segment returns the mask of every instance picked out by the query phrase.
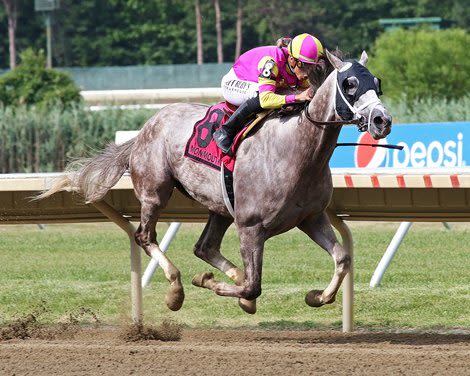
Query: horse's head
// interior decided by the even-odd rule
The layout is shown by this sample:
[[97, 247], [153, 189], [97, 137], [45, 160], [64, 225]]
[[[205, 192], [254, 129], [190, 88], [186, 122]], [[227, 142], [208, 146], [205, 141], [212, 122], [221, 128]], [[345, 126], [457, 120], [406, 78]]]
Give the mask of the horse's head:
[[378, 96], [382, 94], [380, 86], [380, 80], [376, 77], [365, 67], [368, 57], [364, 50], [359, 61], [343, 61], [326, 50], [328, 59], [337, 71], [336, 94], [336, 114], [343, 120], [350, 120], [357, 119], [359, 123], [358, 127], [360, 131], [368, 131], [374, 139], [378, 139], [386, 137], [391, 132], [392, 118], [383, 105]]

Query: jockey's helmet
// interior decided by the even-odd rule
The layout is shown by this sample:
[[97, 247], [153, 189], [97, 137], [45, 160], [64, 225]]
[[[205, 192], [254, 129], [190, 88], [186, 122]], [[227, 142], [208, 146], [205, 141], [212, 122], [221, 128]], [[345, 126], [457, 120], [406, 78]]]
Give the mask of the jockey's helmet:
[[315, 37], [307, 33], [303, 33], [294, 37], [288, 46], [288, 52], [291, 56], [300, 61], [304, 63], [311, 64], [316, 63], [318, 59], [323, 53], [323, 47], [320, 41]]

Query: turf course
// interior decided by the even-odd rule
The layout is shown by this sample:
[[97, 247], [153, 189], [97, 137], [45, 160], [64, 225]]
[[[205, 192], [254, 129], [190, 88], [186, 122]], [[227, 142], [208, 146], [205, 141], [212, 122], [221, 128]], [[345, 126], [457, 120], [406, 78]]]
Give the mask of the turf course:
[[[113, 224], [69, 224], [65, 225], [47, 225], [44, 231], [33, 225], [0, 225], [0, 326], [32, 312], [41, 312], [40, 319], [48, 324], [62, 322], [72, 315], [87, 324], [99, 319], [101, 323], [112, 325], [130, 323], [130, 274], [128, 240], [126, 235]], [[470, 329], [470, 266], [468, 244], [470, 237], [470, 224], [453, 224], [450, 232], [441, 224], [414, 224], [378, 288], [369, 289], [369, 282], [373, 272], [395, 231], [399, 223], [349, 222], [355, 243], [355, 327], [373, 330], [387, 330]], [[163, 319], [172, 319], [184, 326], [206, 328], [328, 328], [339, 329], [341, 325], [341, 292], [334, 304], [316, 309], [307, 306], [303, 301], [307, 290], [325, 288], [332, 275], [333, 263], [329, 255], [314, 244], [301, 231], [293, 230], [268, 241], [265, 250], [263, 276], [263, 292], [258, 301], [258, 312], [254, 315], [247, 315], [239, 308], [235, 299], [219, 297], [210, 291], [191, 286], [191, 279], [196, 273], [215, 270], [192, 254], [192, 248], [203, 228], [202, 224], [190, 224], [182, 226], [168, 252], [169, 256], [182, 273], [186, 296], [185, 303], [179, 312], [170, 312], [162, 301], [168, 285], [159, 269], [144, 292], [145, 323], [158, 324]], [[240, 266], [237, 233], [232, 225], [222, 245], [223, 254]], [[163, 235], [167, 224], [158, 224], [159, 240]], [[143, 267], [147, 266], [148, 258], [143, 254]], [[217, 279], [226, 278], [216, 271]]]

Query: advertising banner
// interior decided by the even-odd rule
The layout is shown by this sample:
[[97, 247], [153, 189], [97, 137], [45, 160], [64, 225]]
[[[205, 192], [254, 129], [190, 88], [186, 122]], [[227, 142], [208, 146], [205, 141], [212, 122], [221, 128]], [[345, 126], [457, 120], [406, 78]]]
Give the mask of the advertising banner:
[[393, 125], [391, 134], [382, 140], [375, 140], [366, 132], [360, 134], [355, 126], [344, 126], [337, 143], [352, 143], [385, 144], [403, 146], [403, 150], [389, 149], [379, 147], [361, 146], [337, 146], [330, 162], [330, 167], [335, 168], [446, 168], [466, 167], [470, 158], [470, 121], [464, 122], [434, 123], [400, 124]]

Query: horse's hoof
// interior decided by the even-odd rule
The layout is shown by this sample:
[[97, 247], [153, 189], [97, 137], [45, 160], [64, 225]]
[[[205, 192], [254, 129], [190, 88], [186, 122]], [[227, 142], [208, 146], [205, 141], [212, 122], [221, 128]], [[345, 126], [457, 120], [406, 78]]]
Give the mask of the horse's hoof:
[[241, 298], [239, 300], [239, 305], [246, 313], [251, 314], [255, 314], [256, 312], [256, 300], [248, 300]]
[[320, 307], [324, 305], [324, 301], [323, 303], [322, 298], [323, 291], [321, 290], [311, 290], [306, 294], [305, 299], [306, 304], [312, 307]]
[[205, 284], [207, 280], [213, 279], [214, 276], [212, 272], [203, 272], [205, 273], [201, 273], [193, 277], [192, 282], [193, 285], [199, 287], [205, 287]]
[[171, 285], [165, 297], [165, 302], [168, 308], [173, 311], [177, 311], [182, 307], [184, 300], [185, 297], [183, 288], [181, 284], [174, 284], [176, 285]]

